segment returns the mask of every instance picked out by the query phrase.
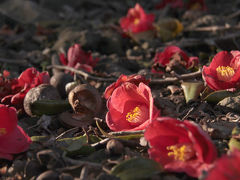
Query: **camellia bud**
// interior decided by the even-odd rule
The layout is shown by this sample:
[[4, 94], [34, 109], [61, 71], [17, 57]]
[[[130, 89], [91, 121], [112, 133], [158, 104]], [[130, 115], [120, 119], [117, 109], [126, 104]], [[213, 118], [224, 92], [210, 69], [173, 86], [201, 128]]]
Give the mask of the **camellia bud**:
[[115, 139], [110, 139], [112, 140], [109, 140], [106, 146], [107, 153], [114, 155], [119, 155], [123, 153], [124, 148], [123, 144], [119, 141]]

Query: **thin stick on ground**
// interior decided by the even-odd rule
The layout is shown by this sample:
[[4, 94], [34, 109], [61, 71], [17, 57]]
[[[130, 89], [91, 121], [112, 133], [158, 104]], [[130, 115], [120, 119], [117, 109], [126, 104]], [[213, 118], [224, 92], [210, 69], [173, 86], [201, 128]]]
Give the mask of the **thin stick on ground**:
[[[55, 68], [61, 70], [67, 70], [77, 74], [78, 75], [83, 76], [85, 80], [93, 80], [107, 82], [114, 82], [118, 79], [114, 78], [108, 78], [98, 77], [91, 75], [88, 73], [81, 70], [76, 69], [71, 67], [58, 65], [52, 65], [47, 67], [48, 69]], [[161, 79], [151, 79], [150, 84], [164, 84], [175, 83], [179, 81], [180, 80], [185, 80], [192, 79], [197, 77], [201, 77], [202, 73], [201, 69], [198, 70], [198, 71], [191, 73], [180, 75], [177, 77], [169, 77]]]
[[151, 79], [150, 83], [151, 85], [156, 84], [166, 84], [179, 82], [181, 80], [185, 80], [192, 79], [197, 77], [201, 77], [202, 76], [202, 72], [200, 68], [198, 71], [191, 73], [180, 75], [176, 77], [169, 77], [161, 79]]
[[108, 82], [112, 82], [116, 81], [116, 78], [105, 78], [93, 76], [88, 73], [85, 72], [81, 70], [66, 66], [56, 65], [52, 65], [47, 67], [49, 69], [53, 68], [61, 70], [67, 70], [72, 72], [78, 75], [79, 75], [83, 76], [85, 80], [92, 80], [101, 81]]

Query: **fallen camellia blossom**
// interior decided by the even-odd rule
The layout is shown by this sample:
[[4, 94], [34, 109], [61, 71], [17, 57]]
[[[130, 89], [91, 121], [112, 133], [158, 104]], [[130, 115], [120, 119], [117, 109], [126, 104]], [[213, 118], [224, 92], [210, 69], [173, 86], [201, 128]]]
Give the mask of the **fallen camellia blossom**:
[[17, 120], [18, 122], [16, 111], [16, 109], [12, 107], [7, 107], [6, 105], [0, 104], [0, 155], [0, 159], [5, 159], [12, 160], [13, 158], [13, 154], [17, 154], [26, 151], [31, 143], [32, 142], [30, 138], [24, 131], [21, 127], [17, 125]]
[[240, 151], [238, 150], [234, 150], [234, 151], [229, 154], [230, 155], [225, 155], [223, 156], [215, 162], [215, 166], [209, 171], [207, 177], [204, 179], [207, 180], [239, 180], [240, 178], [239, 163], [240, 165]]
[[185, 4], [187, 5], [185, 5], [187, 9], [192, 10], [200, 10], [204, 11], [207, 10], [207, 7], [204, 0], [190, 0]]
[[164, 68], [172, 61], [176, 61], [188, 69], [198, 65], [199, 61], [198, 57], [190, 57], [182, 50], [179, 47], [175, 46], [169, 46], [165, 48], [163, 52], [157, 52], [154, 58], [154, 64], [152, 68], [152, 72], [154, 73], [158, 73], [162, 74], [163, 72], [163, 71], [155, 69], [156, 66], [160, 66], [160, 67]]
[[106, 122], [109, 128], [114, 131], [126, 131], [143, 130], [151, 122], [158, 116], [159, 112], [153, 103], [153, 98], [151, 93], [151, 89], [143, 83], [141, 83], [137, 86], [134, 84], [129, 82], [125, 82], [114, 90], [107, 102], [108, 111], [106, 115]]
[[225, 51], [220, 51], [222, 52], [217, 53], [212, 60], [212, 61], [208, 67], [206, 66], [203, 67], [203, 78], [209, 87], [214, 90], [221, 90], [225, 89], [238, 88], [240, 84], [239, 85], [240, 77], [240, 67], [239, 69], [240, 61], [240, 51], [233, 51], [229, 52]]
[[168, 117], [159, 117], [154, 121], [147, 127], [144, 135], [145, 139], [149, 142], [150, 148], [148, 151], [150, 157], [159, 163], [163, 166], [165, 170], [173, 172], [184, 172], [193, 177], [199, 177], [203, 170], [208, 170], [217, 157], [217, 152], [215, 147], [208, 136], [195, 123], [186, 120], [182, 122], [182, 121]]
[[43, 73], [38, 72], [34, 67], [26, 69], [24, 72], [23, 71], [17, 79], [12, 80], [10, 84], [3, 84], [7, 86], [11, 85], [11, 88], [7, 87], [8, 89], [8, 94], [5, 94], [5, 98], [4, 96], [1, 100], [1, 103], [8, 105], [14, 106], [16, 109], [20, 109], [23, 108], [23, 101], [26, 94], [31, 88], [36, 87], [41, 84], [48, 83], [49, 83], [50, 78], [48, 72], [41, 72]]
[[121, 75], [116, 82], [113, 83], [106, 88], [104, 94], [105, 99], [107, 99], [112, 95], [113, 91], [123, 83], [125, 82], [129, 82], [135, 84], [137, 86], [138, 86], [140, 82], [141, 82], [147, 85], [149, 84], [149, 80], [146, 80], [143, 76], [139, 75], [132, 75], [128, 76], [124, 75]]
[[166, 6], [170, 6], [172, 9], [181, 8], [185, 8], [189, 10], [206, 10], [207, 8], [204, 0], [188, 0], [187, 2], [183, 2], [183, 0], [163, 0], [154, 7], [157, 9], [162, 9], [166, 7]]
[[154, 7], [157, 9], [162, 9], [169, 5], [170, 7], [174, 9], [177, 8], [183, 8], [184, 5], [182, 0], [163, 0]]
[[147, 31], [152, 30], [154, 29], [153, 22], [155, 18], [155, 15], [153, 14], [146, 14], [143, 8], [137, 3], [134, 8], [131, 8], [129, 9], [126, 17], [122, 17], [120, 20], [120, 25], [122, 29], [125, 33], [130, 33], [134, 34]]
[[67, 58], [62, 52], [60, 55], [60, 60], [62, 64], [76, 69], [82, 69], [88, 72], [93, 72], [93, 69], [96, 65], [99, 60], [99, 58], [93, 58], [90, 52], [86, 52], [82, 50], [81, 46], [78, 44], [74, 44], [74, 45], [70, 47], [67, 53]]
[[17, 83], [17, 79], [10, 79], [8, 78], [10, 74], [10, 72], [9, 72], [5, 70], [4, 70], [2, 74], [1, 76], [0, 74], [0, 99], [1, 99], [6, 96], [12, 93], [12, 89], [11, 87], [15, 84]]

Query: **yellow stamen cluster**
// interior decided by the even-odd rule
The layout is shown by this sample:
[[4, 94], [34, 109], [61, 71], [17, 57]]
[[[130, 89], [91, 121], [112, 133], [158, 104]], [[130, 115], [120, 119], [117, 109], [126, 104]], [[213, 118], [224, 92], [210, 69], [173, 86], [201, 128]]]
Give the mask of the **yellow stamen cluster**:
[[5, 128], [0, 128], [0, 135], [3, 135], [7, 133]]
[[223, 81], [227, 81], [231, 80], [232, 76], [234, 76], [235, 72], [233, 68], [228, 66], [218, 66], [216, 69], [218, 79]]
[[134, 24], [137, 25], [140, 23], [140, 19], [139, 18], [135, 18], [134, 20]]
[[128, 112], [126, 116], [126, 120], [132, 123], [137, 123], [141, 120], [139, 118], [141, 115], [141, 110], [137, 105], [132, 111]]
[[168, 156], [173, 156], [175, 160], [184, 161], [185, 161], [193, 157], [194, 156], [194, 152], [192, 148], [191, 147], [191, 146], [184, 145], [180, 146], [172, 145], [173, 146], [168, 146], [165, 148], [171, 152], [168, 152]]

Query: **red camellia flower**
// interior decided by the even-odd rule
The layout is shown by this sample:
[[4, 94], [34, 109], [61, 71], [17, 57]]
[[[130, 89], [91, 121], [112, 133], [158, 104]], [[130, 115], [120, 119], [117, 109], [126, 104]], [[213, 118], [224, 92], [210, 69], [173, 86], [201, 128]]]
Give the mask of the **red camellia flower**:
[[[166, 67], [167, 63], [168, 65], [172, 59], [179, 60], [181, 64], [185, 66], [186, 68], [190, 68], [195, 66], [198, 65], [199, 61], [198, 57], [190, 57], [182, 50], [179, 47], [175, 46], [169, 46], [165, 48], [163, 52], [157, 52], [154, 58], [154, 64], [153, 66], [159, 65], [162, 67]], [[163, 73], [162, 71], [158, 71], [153, 68], [152, 67], [152, 72], [155, 73]]]
[[67, 55], [67, 58], [62, 52], [60, 55], [60, 60], [63, 65], [64, 65], [78, 69], [82, 69], [88, 72], [93, 72], [93, 69], [96, 65], [99, 60], [99, 58], [95, 58], [94, 60], [90, 52], [86, 52], [82, 50], [81, 46], [79, 44], [75, 44], [69, 48]]
[[206, 5], [204, 0], [188, 0], [185, 4], [185, 2], [182, 1], [184, 0], [162, 0], [162, 1], [154, 7], [157, 9], [161, 9], [167, 7], [165, 6], [169, 6], [174, 9], [179, 8], [184, 8], [194, 10], [207, 10]]
[[[9, 83], [5, 83], [3, 89], [6, 88], [8, 89], [8, 93], [6, 94], [5, 92], [5, 98], [4, 96], [1, 100], [1, 103], [14, 106], [15, 107], [20, 110], [23, 106], [23, 101], [26, 94], [30, 89], [44, 83], [49, 83], [50, 78], [48, 72], [41, 72], [43, 73], [38, 72], [35, 68], [29, 68], [22, 72], [21, 75], [17, 78], [19, 79], [14, 79]], [[10, 88], [8, 87], [11, 86]]]
[[0, 100], [4, 97], [12, 93], [12, 89], [11, 87], [16, 84], [17, 84], [17, 79], [10, 79], [8, 78], [10, 74], [8, 71], [4, 70], [2, 74], [1, 76], [0, 74]]
[[200, 10], [204, 11], [207, 10], [207, 7], [204, 0], [189, 0], [186, 4], [186, 8], [192, 10]]
[[113, 83], [107, 87], [104, 93], [105, 100], [106, 99], [107, 99], [112, 95], [113, 91], [123, 83], [125, 82], [129, 82], [134, 84], [138, 86], [140, 82], [141, 82], [147, 85], [149, 84], [149, 80], [146, 80], [143, 76], [139, 75], [132, 75], [128, 76], [124, 75], [121, 75], [116, 82]]
[[21, 127], [17, 125], [17, 118], [16, 109], [12, 107], [8, 107], [2, 104], [0, 104], [0, 155], [0, 159], [5, 159], [12, 160], [14, 154], [20, 153], [26, 151], [31, 143], [31, 139], [30, 138], [24, 131]]
[[208, 136], [194, 123], [190, 121], [181, 121], [168, 117], [159, 117], [154, 121], [147, 127], [144, 135], [146, 140], [149, 142], [150, 148], [148, 152], [151, 158], [160, 163], [167, 171], [178, 172], [186, 172], [190, 176], [195, 177], [199, 177], [203, 170], [208, 170], [211, 166], [211, 165], [217, 157], [217, 153], [215, 147]]
[[239, 87], [240, 77], [240, 67], [239, 69], [240, 61], [240, 51], [233, 51], [229, 52], [225, 51], [221, 51], [215, 55], [212, 61], [208, 67], [206, 66], [203, 67], [203, 72], [202, 74], [205, 81], [210, 88], [214, 90], [221, 90], [226, 89], [237, 88]]
[[120, 19], [120, 25], [123, 31], [127, 33], [133, 33], [133, 34], [142, 32], [155, 29], [154, 28], [153, 25], [154, 18], [155, 20], [155, 15], [153, 14], [146, 14], [143, 8], [137, 3], [134, 8], [130, 8], [128, 11], [127, 16]]
[[158, 116], [159, 112], [156, 108], [153, 103], [153, 98], [149, 87], [143, 83], [140, 83], [137, 87], [134, 83], [125, 82], [120, 86], [115, 89], [112, 94], [108, 100], [107, 105], [109, 111], [106, 115], [106, 121], [109, 128], [114, 131], [125, 131], [142, 130], [154, 119]]
[[171, 8], [175, 9], [176, 8], [183, 8], [184, 5], [182, 0], [162, 0], [160, 3], [155, 6], [156, 9], [160, 9], [165, 8], [168, 4]]
[[240, 165], [240, 151], [236, 150], [234, 150], [230, 155], [226, 155], [222, 156], [219, 160], [217, 160], [214, 167], [209, 171], [207, 176], [205, 180], [239, 180], [240, 178], [239, 163]]

